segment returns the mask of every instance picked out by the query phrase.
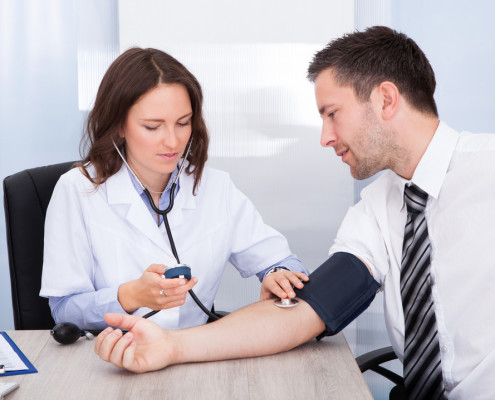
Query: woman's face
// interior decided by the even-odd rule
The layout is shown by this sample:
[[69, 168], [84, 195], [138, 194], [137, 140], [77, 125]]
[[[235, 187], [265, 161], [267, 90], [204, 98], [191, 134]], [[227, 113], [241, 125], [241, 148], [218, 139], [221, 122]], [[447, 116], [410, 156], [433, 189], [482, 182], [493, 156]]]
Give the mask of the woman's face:
[[192, 132], [192, 108], [189, 96], [185, 87], [180, 84], [160, 84], [143, 95], [129, 110], [124, 129], [121, 134], [125, 139], [127, 161], [144, 185], [153, 191], [163, 191], [172, 173], [176, 167], [185, 149]]

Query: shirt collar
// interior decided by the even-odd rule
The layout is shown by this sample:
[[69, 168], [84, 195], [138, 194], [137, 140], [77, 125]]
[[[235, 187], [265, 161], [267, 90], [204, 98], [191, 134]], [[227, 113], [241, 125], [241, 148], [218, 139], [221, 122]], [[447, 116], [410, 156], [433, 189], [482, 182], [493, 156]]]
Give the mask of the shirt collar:
[[[460, 134], [451, 128], [445, 123], [441, 121], [440, 122], [431, 141], [416, 168], [410, 181], [398, 176], [398, 182], [401, 188], [402, 193], [405, 184], [413, 183], [426, 192], [430, 196], [437, 199], [444, 181], [451, 160], [458, 141]], [[401, 208], [404, 207], [404, 201], [402, 198]]]
[[[132, 172], [127, 168], [128, 169], [128, 173], [130, 177], [134, 187], [136, 190], [140, 195], [144, 193], [144, 190]], [[170, 191], [172, 185], [178, 173], [179, 169], [179, 165], [178, 164], [176, 168], [172, 173], [165, 189], [162, 194], [162, 196], [166, 193]], [[180, 184], [180, 178], [179, 176], [175, 193], [177, 194], [179, 192]]]

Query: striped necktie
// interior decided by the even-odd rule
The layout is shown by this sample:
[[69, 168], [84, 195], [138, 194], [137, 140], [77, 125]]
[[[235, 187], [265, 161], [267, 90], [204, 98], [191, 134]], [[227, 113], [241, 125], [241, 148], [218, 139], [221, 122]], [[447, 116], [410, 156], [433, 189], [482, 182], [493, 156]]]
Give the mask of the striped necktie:
[[414, 185], [405, 186], [404, 197], [408, 212], [403, 245], [400, 285], [405, 324], [404, 361], [404, 375], [406, 392], [409, 399], [445, 399], [437, 327], [433, 302], [431, 292], [430, 267], [430, 255], [431, 249], [424, 211], [429, 195]]

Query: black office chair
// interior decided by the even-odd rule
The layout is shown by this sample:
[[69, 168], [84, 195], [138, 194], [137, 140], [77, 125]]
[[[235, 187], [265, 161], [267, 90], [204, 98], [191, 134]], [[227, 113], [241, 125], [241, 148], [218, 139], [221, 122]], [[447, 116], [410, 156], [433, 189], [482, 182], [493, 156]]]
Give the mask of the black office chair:
[[395, 384], [390, 393], [390, 399], [393, 400], [406, 399], [404, 388], [404, 378], [380, 365], [384, 363], [396, 359], [397, 357], [392, 347], [388, 347], [382, 348], [369, 352], [357, 357], [356, 361], [362, 373], [366, 371], [371, 370], [386, 378]]
[[67, 162], [48, 166], [28, 169], [5, 178], [3, 182], [5, 215], [10, 276], [15, 330], [42, 329], [51, 329], [54, 325], [47, 299], [39, 296], [43, 261], [44, 225], [46, 210], [56, 183], [61, 175], [70, 169], [74, 162]]

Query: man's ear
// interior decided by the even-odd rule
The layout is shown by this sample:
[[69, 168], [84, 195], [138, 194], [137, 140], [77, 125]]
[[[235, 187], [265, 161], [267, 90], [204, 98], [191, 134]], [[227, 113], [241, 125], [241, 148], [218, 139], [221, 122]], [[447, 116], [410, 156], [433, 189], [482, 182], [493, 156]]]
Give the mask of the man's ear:
[[396, 114], [398, 110], [399, 103], [400, 93], [396, 85], [389, 81], [384, 81], [375, 89], [377, 97], [380, 102], [381, 108], [381, 112], [383, 120], [389, 120], [393, 118]]

